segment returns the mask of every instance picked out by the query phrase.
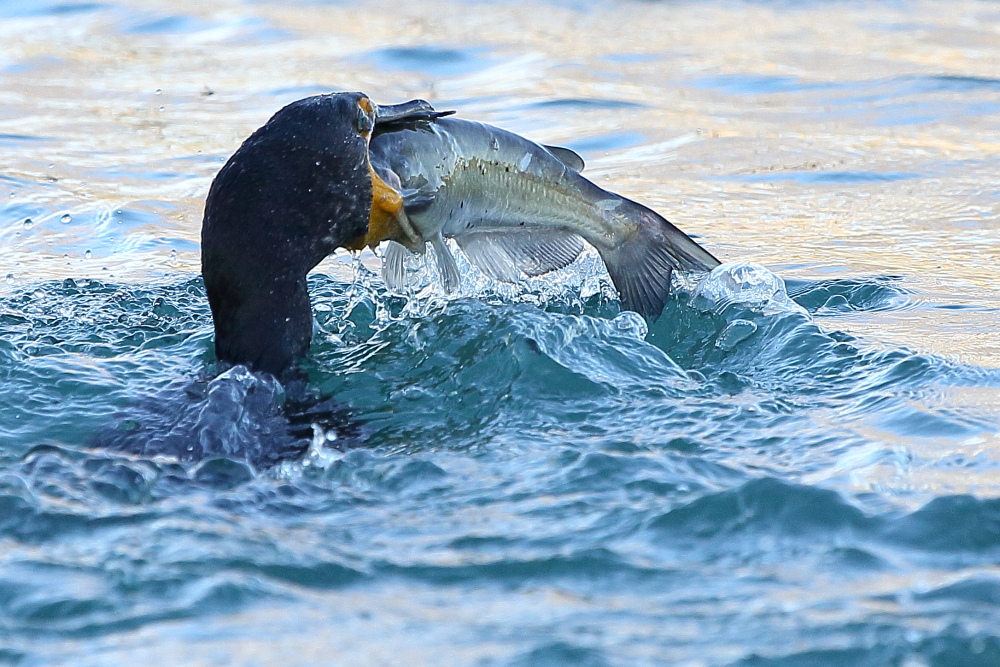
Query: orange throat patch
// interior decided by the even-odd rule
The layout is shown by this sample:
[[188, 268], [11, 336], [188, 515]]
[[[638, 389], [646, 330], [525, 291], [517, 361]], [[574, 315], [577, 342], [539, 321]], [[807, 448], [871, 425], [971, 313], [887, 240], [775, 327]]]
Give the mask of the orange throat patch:
[[372, 200], [367, 233], [345, 244], [344, 247], [350, 250], [360, 250], [366, 247], [373, 248], [385, 240], [395, 240], [407, 245], [412, 245], [417, 236], [405, 215], [402, 197], [398, 192], [382, 180], [369, 165], [369, 169], [372, 186]]

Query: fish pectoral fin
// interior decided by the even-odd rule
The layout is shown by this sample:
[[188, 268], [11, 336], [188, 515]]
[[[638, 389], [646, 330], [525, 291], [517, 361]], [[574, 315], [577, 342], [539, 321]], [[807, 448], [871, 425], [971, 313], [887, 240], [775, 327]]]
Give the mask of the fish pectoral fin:
[[389, 290], [395, 292], [403, 291], [407, 285], [406, 270], [406, 260], [411, 253], [402, 245], [393, 241], [389, 241], [383, 255], [381, 273], [384, 283]]
[[447, 293], [452, 293], [458, 290], [461, 284], [461, 280], [457, 264], [450, 250], [444, 240], [442, 236], [439, 234], [430, 241], [435, 257], [438, 269], [444, 288]]
[[507, 253], [500, 244], [496, 243], [492, 235], [487, 233], [471, 233], [458, 236], [454, 238], [470, 262], [490, 278], [502, 282], [514, 283], [521, 279], [521, 274], [513, 259]]
[[585, 163], [582, 157], [574, 151], [563, 147], [544, 145], [543, 147], [567, 167], [578, 173], [583, 171], [585, 167]]
[[456, 239], [469, 257], [470, 261], [491, 277], [506, 282], [516, 282], [522, 273], [530, 277], [538, 276], [567, 266], [578, 258], [584, 247], [582, 239], [577, 235], [559, 230], [515, 228], [508, 231], [496, 231], [468, 234]]
[[520, 234], [511, 233], [499, 236], [497, 241], [511, 257], [520, 270], [532, 277], [544, 274], [567, 266], [577, 259], [584, 249], [583, 240], [575, 234], [558, 230], [531, 230]]

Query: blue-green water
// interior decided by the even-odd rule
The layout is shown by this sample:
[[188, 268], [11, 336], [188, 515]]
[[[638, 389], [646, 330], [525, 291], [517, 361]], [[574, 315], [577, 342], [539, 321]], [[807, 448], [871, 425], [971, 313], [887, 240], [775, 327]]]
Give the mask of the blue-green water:
[[[256, 474], [235, 455], [195, 463], [121, 455], [87, 447], [89, 435], [159, 415], [141, 396], [184, 423], [172, 432], [183, 459], [182, 442], [259, 445], [282, 397], [274, 384], [233, 370], [209, 381], [195, 379], [211, 360], [211, 333], [201, 283], [196, 279], [138, 286], [89, 281], [40, 284], [3, 300], [2, 410], [2, 630], [9, 661], [41, 664], [61, 654], [60, 645], [96, 648], [152, 625], [167, 635], [196, 618], [201, 632], [243, 610], [278, 607], [287, 633], [300, 606], [320, 605], [329, 620], [310, 623], [311, 633], [338, 633], [342, 615], [367, 614], [370, 625], [403, 611], [368, 601], [368, 595], [443, 596], [433, 607], [447, 622], [417, 614], [405, 619], [447, 651], [452, 641], [487, 645], [485, 664], [656, 664], [699, 654], [706, 664], [898, 664], [914, 653], [933, 665], [998, 664], [1000, 500], [944, 493], [908, 512], [874, 490], [853, 495], [808, 482], [811, 473], [861, 462], [905, 471], [912, 456], [841, 424], [863, 421], [883, 431], [948, 442], [996, 428], [973, 413], [919, 411], [913, 402], [949, 387], [1000, 387], [1000, 374], [901, 349], [877, 350], [807, 314], [830, 305], [861, 310], [889, 307], [903, 297], [892, 279], [795, 284], [803, 311], [786, 302], [713, 304], [704, 290], [679, 294], [652, 328], [597, 296], [582, 302], [555, 298], [545, 307], [490, 298], [457, 300], [415, 315], [398, 314], [400, 299], [317, 276], [312, 291], [331, 328], [317, 337], [309, 368], [314, 386], [343, 400], [367, 426], [364, 447], [314, 451], [298, 462]], [[937, 464], [951, 472], [991, 464], [984, 458], [957, 456]], [[259, 631], [254, 623], [218, 631], [250, 643]], [[789, 657], [763, 658], [784, 645]], [[470, 595], [487, 601], [448, 601]]]
[[[7, 160], [0, 182], [0, 315], [0, 665], [384, 665], [997, 666], [1000, 662], [1000, 361], [997, 351], [1000, 88], [978, 68], [1000, 60], [990, 3], [776, 4], [659, 3], [552, 6], [541, 23], [520, 5], [486, 4], [440, 28], [441, 5], [423, 0], [408, 8], [370, 3], [149, 3], [0, 3], [1, 144]], [[309, 391], [347, 409], [339, 429], [301, 416], [291, 428], [284, 413], [302, 390], [213, 362], [211, 320], [197, 266], [199, 210], [212, 175], [242, 139], [284, 101], [333, 88], [364, 89], [381, 102], [416, 96], [582, 151], [595, 181], [652, 204], [730, 262], [705, 279], [682, 278], [662, 317], [652, 324], [621, 310], [594, 256], [514, 289], [469, 273], [460, 295], [446, 299], [424, 266], [410, 295], [387, 294], [370, 257], [334, 259], [310, 278], [317, 328], [306, 368]], [[612, 30], [633, 30], [641, 22], [661, 39], [623, 45]], [[842, 39], [870, 46], [845, 56]]]

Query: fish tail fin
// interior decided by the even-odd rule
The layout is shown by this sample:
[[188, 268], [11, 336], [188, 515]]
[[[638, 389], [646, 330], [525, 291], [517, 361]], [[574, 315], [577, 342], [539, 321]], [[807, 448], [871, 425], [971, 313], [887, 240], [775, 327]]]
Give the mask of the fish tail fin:
[[630, 239], [616, 248], [598, 248], [612, 280], [619, 293], [624, 308], [654, 319], [660, 315], [669, 297], [672, 272], [676, 270], [687, 271], [708, 271], [720, 264], [719, 260], [676, 227], [661, 216], [643, 206], [629, 202], [636, 207], [628, 216], [639, 225], [636, 234]]

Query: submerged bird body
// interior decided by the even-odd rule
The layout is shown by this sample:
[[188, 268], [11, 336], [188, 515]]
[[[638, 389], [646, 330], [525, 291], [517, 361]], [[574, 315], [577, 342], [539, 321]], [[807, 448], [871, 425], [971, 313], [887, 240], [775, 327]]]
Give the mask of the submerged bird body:
[[[400, 192], [408, 228], [388, 237], [415, 252], [423, 252], [427, 241], [433, 247], [446, 289], [458, 286], [458, 271], [444, 238], [454, 238], [472, 263], [497, 280], [513, 282], [523, 275], [535, 276], [568, 265], [582, 253], [582, 238], [597, 249], [626, 307], [652, 317], [658, 316], [668, 297], [672, 270], [707, 271], [719, 261], [673, 225], [647, 207], [598, 187], [579, 174], [584, 162], [570, 150], [538, 144], [516, 134], [481, 123], [451, 118], [437, 118], [433, 122], [376, 132], [369, 145], [371, 166], [383, 181]], [[405, 252], [400, 245], [389, 245], [383, 273], [391, 287], [403, 284]]]

